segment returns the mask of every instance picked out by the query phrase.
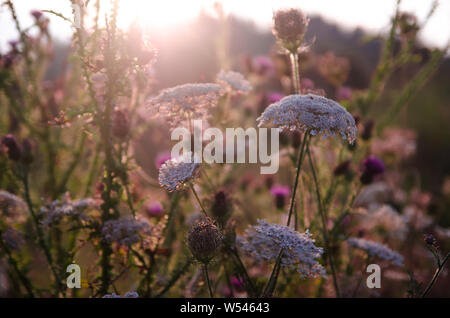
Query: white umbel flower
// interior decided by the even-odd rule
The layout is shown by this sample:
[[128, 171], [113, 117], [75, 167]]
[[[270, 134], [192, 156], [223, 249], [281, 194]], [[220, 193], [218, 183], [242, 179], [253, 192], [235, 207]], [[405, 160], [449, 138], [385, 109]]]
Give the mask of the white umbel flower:
[[189, 181], [197, 176], [199, 169], [200, 165], [191, 152], [187, 152], [182, 156], [168, 160], [160, 167], [159, 172], [159, 178], [158, 178], [160, 185], [169, 191], [179, 190]]
[[0, 190], [0, 215], [7, 223], [14, 222], [19, 222], [19, 223], [24, 221], [26, 217], [27, 205], [23, 199], [7, 191]]
[[299, 94], [295, 95], [290, 95], [285, 97], [279, 101], [268, 106], [257, 120], [259, 127], [267, 125], [277, 127], [286, 130], [291, 130], [308, 131], [313, 135], [333, 136], [337, 134], [351, 143], [355, 142], [357, 129], [353, 117], [346, 109], [336, 102], [321, 96], [312, 94], [302, 95]]
[[172, 127], [176, 127], [188, 120], [205, 120], [210, 116], [209, 112], [211, 107], [215, 107], [217, 105], [219, 97], [225, 92], [220, 85], [212, 83], [198, 83], [196, 84], [185, 84], [166, 89], [160, 92], [157, 96], [152, 98], [147, 102], [147, 106], [150, 110], [151, 113], [169, 119]]
[[218, 83], [222, 85], [229, 90], [238, 93], [244, 94], [249, 92], [252, 88], [252, 86], [248, 80], [246, 80], [242, 74], [238, 72], [221, 70], [218, 75], [216, 79]]
[[391, 261], [393, 264], [401, 267], [404, 266], [403, 261], [404, 257], [397, 252], [390, 249], [388, 246], [372, 241], [361, 238], [355, 238], [353, 237], [348, 239], [348, 243], [352, 246], [359, 249], [366, 251], [370, 256], [376, 256], [388, 261]]
[[106, 221], [102, 229], [102, 235], [105, 240], [110, 243], [115, 242], [119, 243], [121, 245], [130, 246], [142, 240], [140, 235], [151, 235], [151, 229], [148, 223], [143, 220], [138, 220], [131, 216], [127, 216], [116, 220], [110, 220]]
[[316, 258], [322, 257], [323, 249], [314, 245], [315, 240], [311, 239], [311, 235], [308, 230], [304, 233], [300, 233], [288, 227], [278, 224], [273, 224], [269, 223], [264, 220], [257, 220], [258, 224], [249, 227], [245, 232], [245, 237], [239, 238], [239, 245], [242, 251], [251, 256], [257, 261], [275, 262], [282, 248], [283, 250], [281, 261], [281, 266], [296, 269], [301, 275], [303, 279], [307, 277], [314, 278], [319, 276], [326, 277], [325, 269], [317, 262]]

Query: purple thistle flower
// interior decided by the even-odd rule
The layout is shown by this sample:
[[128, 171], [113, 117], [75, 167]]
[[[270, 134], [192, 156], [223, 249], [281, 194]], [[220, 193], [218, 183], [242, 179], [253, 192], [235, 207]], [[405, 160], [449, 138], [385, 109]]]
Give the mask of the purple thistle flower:
[[164, 153], [159, 153], [155, 161], [155, 166], [159, 169], [167, 160], [171, 159], [171, 154], [166, 152]]
[[338, 101], [342, 101], [351, 100], [352, 98], [352, 89], [348, 87], [343, 87], [339, 88], [336, 94], [336, 97]]
[[275, 103], [281, 100], [285, 95], [281, 93], [277, 92], [274, 92], [269, 94], [268, 95], [267, 97], [270, 104]]
[[152, 217], [156, 217], [158, 218], [163, 216], [164, 214], [164, 210], [162, 205], [159, 201], [155, 201], [150, 203], [146, 206], [146, 209], [148, 216]]
[[42, 14], [43, 13], [39, 10], [33, 10], [29, 13], [36, 19], [34, 20], [39, 20], [41, 18]]
[[363, 161], [362, 166], [362, 174], [360, 179], [363, 184], [368, 184], [372, 182], [376, 176], [380, 175], [381, 174], [385, 171], [385, 167], [382, 161], [379, 159], [373, 156], [369, 156]]
[[290, 191], [289, 187], [280, 185], [275, 185], [270, 189], [270, 193], [274, 196], [275, 199], [275, 203], [278, 209], [282, 209], [284, 206], [286, 201], [286, 197], [288, 197], [290, 193]]

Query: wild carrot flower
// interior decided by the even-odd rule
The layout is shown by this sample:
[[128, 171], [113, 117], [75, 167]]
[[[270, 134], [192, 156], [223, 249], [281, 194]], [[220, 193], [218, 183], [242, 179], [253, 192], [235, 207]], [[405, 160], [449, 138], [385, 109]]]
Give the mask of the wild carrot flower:
[[217, 76], [216, 81], [221, 85], [231, 92], [234, 92], [244, 94], [249, 92], [253, 88], [249, 81], [247, 81], [241, 73], [232, 71], [227, 71], [221, 70]]
[[376, 256], [388, 261], [392, 262], [394, 265], [402, 267], [403, 266], [403, 256], [396, 252], [391, 249], [385, 245], [372, 241], [361, 238], [355, 238], [353, 237], [348, 239], [348, 243], [352, 246], [359, 249], [363, 250], [367, 252], [369, 256]]
[[275, 262], [282, 249], [281, 265], [289, 268], [296, 269], [303, 278], [309, 277], [314, 278], [319, 276], [326, 277], [325, 269], [315, 260], [323, 254], [323, 249], [315, 246], [315, 240], [311, 238], [311, 235], [308, 230], [304, 233], [300, 233], [288, 227], [278, 224], [271, 224], [263, 220], [258, 220], [258, 224], [249, 227], [245, 232], [245, 236], [239, 240], [239, 246], [245, 253], [251, 256], [258, 262], [266, 261], [271, 262]]
[[296, 53], [300, 47], [304, 39], [307, 29], [309, 22], [309, 20], [304, 14], [301, 10], [292, 8], [291, 9], [281, 10], [276, 11], [273, 16], [273, 33], [282, 46], [286, 49], [291, 53]]
[[200, 84], [186, 84], [177, 86], [163, 90], [157, 96], [152, 98], [147, 102], [147, 106], [152, 114], [154, 114], [170, 120], [171, 127], [176, 127], [186, 121], [195, 119], [206, 120], [210, 115], [210, 108], [215, 107], [217, 104], [219, 97], [224, 93], [223, 89], [220, 85], [211, 83], [202, 83]]
[[142, 220], [138, 220], [131, 216], [126, 216], [119, 219], [106, 221], [102, 229], [102, 235], [105, 240], [110, 243], [115, 242], [119, 243], [121, 245], [130, 246], [140, 241], [141, 239], [140, 233], [144, 235], [150, 233], [151, 229], [148, 223]]
[[26, 216], [25, 213], [27, 210], [27, 205], [23, 199], [9, 192], [0, 189], [0, 210], [2, 219], [8, 222], [20, 222], [24, 220]]
[[390, 205], [385, 204], [363, 216], [362, 221], [362, 228], [369, 230], [373, 230], [379, 228], [383, 229], [389, 236], [396, 237], [402, 239], [406, 234], [408, 230], [406, 221], [404, 217], [398, 212], [393, 209]]
[[86, 198], [75, 200], [71, 200], [67, 193], [62, 200], [56, 200], [52, 202], [46, 206], [41, 207], [40, 214], [44, 216], [43, 224], [47, 226], [60, 222], [64, 217], [70, 217], [81, 221], [87, 219], [87, 215], [85, 214], [85, 210], [98, 208], [101, 201], [90, 198]]
[[[137, 292], [127, 292], [124, 296], [123, 298], [139, 298], [139, 296]], [[110, 294], [107, 294], [102, 297], [103, 298], [122, 298], [121, 296], [114, 293]]]
[[332, 136], [337, 134], [341, 135], [343, 139], [347, 139], [350, 143], [354, 142], [357, 130], [354, 119], [343, 107], [336, 102], [321, 96], [309, 94], [307, 95], [290, 95], [268, 106], [257, 120], [259, 127], [266, 125], [272, 126], [287, 130], [310, 131], [311, 135], [315, 135]]
[[215, 253], [221, 244], [223, 237], [216, 225], [208, 218], [195, 224], [191, 229], [188, 235], [187, 240], [188, 245], [192, 253], [197, 260], [202, 263], [206, 264], [214, 257]]
[[158, 178], [160, 185], [169, 191], [179, 190], [188, 182], [194, 178], [198, 175], [199, 171], [200, 164], [196, 162], [195, 158], [190, 151], [182, 156], [168, 160], [163, 164], [159, 170], [159, 178]]
[[14, 250], [20, 250], [21, 247], [25, 242], [24, 238], [23, 233], [12, 228], [8, 228], [3, 234], [1, 238], [9, 247], [10, 248]]

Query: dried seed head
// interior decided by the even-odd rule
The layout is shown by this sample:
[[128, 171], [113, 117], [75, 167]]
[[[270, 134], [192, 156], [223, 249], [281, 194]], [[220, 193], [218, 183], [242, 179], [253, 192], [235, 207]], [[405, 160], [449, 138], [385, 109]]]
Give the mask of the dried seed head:
[[26, 165], [30, 165], [34, 160], [34, 143], [29, 139], [27, 138], [22, 141], [22, 154], [21, 158], [22, 162]]
[[191, 251], [194, 256], [198, 261], [206, 264], [213, 258], [216, 251], [221, 244], [222, 240], [222, 235], [216, 225], [213, 224], [211, 220], [208, 217], [206, 220], [196, 223], [191, 229], [188, 235], [187, 239], [188, 245]]
[[273, 33], [283, 47], [292, 53], [297, 52], [303, 41], [309, 22], [309, 20], [304, 14], [301, 10], [292, 8], [291, 9], [281, 10], [276, 11], [273, 16]]
[[217, 219], [220, 223], [225, 223], [230, 214], [232, 206], [231, 199], [227, 193], [223, 190], [218, 190], [214, 195], [213, 204], [212, 202], [211, 210], [212, 214], [216, 220]]

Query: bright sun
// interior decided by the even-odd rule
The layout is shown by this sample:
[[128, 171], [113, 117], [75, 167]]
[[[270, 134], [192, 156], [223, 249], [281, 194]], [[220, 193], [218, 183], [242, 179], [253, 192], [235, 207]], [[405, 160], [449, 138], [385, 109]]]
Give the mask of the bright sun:
[[142, 26], [163, 27], [172, 26], [193, 18], [199, 13], [201, 9], [210, 7], [217, 1], [211, 0], [129, 0], [120, 2], [120, 6], [119, 10], [120, 14], [120, 19], [119, 24], [124, 28], [136, 19]]

